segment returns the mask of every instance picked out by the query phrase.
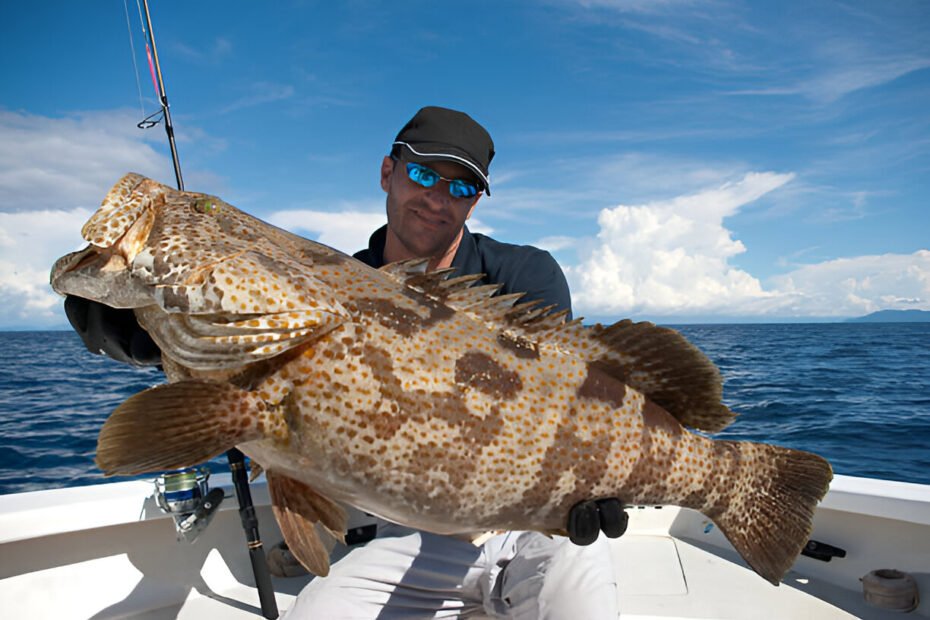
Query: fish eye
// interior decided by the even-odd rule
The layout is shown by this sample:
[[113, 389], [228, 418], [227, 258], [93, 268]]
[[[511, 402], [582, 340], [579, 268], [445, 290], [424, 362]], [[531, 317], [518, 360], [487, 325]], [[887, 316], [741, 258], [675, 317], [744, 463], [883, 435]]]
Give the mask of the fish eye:
[[220, 208], [216, 201], [210, 198], [200, 198], [193, 204], [193, 208], [196, 212], [207, 215], [214, 215], [219, 214]]

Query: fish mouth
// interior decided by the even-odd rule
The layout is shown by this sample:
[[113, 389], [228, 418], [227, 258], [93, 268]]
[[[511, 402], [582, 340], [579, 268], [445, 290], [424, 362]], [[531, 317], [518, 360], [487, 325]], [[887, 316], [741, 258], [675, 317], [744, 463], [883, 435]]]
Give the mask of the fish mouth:
[[135, 308], [151, 303], [151, 297], [131, 275], [133, 260], [145, 248], [155, 222], [155, 211], [164, 201], [163, 193], [146, 191], [150, 189], [140, 175], [128, 174], [115, 185], [101, 207], [84, 226], [82, 233], [90, 245], [82, 250], [65, 255], [56, 261], [50, 273], [50, 284], [55, 291], [63, 295], [73, 295], [100, 302], [116, 308]]
[[51, 282], [54, 287], [56, 281], [67, 274], [78, 271], [85, 270], [114, 271], [128, 267], [125, 257], [111, 249], [105, 248], [97, 248], [89, 244], [85, 249], [65, 255], [56, 261], [51, 272]]
[[73, 295], [100, 302], [113, 307], [137, 307], [139, 301], [131, 293], [138, 290], [138, 286], [133, 286], [128, 265], [123, 255], [108, 248], [98, 248], [90, 245], [82, 250], [65, 255], [55, 262], [50, 275], [50, 286], [60, 295]]
[[90, 266], [99, 261], [101, 254], [94, 246], [90, 245], [82, 250], [64, 255], [56, 260], [51, 271], [50, 279], [50, 283], [56, 291], [61, 292], [56, 285], [65, 274]]
[[152, 228], [154, 217], [150, 209], [141, 213], [116, 242], [113, 246], [100, 247], [92, 243], [82, 250], [68, 254], [58, 259], [52, 268], [51, 281], [53, 288], [64, 276], [78, 272], [93, 272], [101, 276], [128, 270], [134, 258], [144, 247]]

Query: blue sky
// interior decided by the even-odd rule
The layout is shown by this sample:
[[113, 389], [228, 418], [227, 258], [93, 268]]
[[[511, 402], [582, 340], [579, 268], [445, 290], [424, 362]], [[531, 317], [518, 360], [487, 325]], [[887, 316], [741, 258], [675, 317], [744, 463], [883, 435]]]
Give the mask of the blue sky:
[[[923, 2], [743, 2], [719, 0], [492, 2], [153, 2], [151, 8], [187, 189], [215, 194], [246, 211], [348, 252], [358, 250], [385, 217], [378, 168], [397, 130], [422, 105], [442, 105], [467, 111], [490, 130], [498, 150], [491, 171], [493, 195], [480, 201], [470, 227], [506, 241], [539, 245], [552, 251], [568, 273], [576, 314], [604, 320], [632, 317], [669, 322], [715, 320], [806, 320], [854, 316], [885, 308], [930, 308], [930, 4]], [[118, 177], [131, 170], [174, 183], [163, 129], [138, 130], [135, 123], [156, 109], [136, 4], [129, 0], [129, 25], [123, 2], [1, 3], [0, 8], [0, 293], [7, 302], [0, 312], [0, 330], [65, 326], [60, 300], [47, 288], [47, 271], [56, 257], [80, 246], [79, 228]]]

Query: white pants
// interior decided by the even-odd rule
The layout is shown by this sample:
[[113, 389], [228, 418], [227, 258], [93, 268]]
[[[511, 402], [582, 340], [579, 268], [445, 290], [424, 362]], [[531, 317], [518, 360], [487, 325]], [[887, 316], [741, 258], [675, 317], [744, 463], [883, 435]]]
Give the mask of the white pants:
[[376, 539], [352, 550], [342, 559], [334, 563], [327, 578], [316, 578], [305, 587], [282, 619], [299, 620], [314, 618], [344, 619], [447, 618], [451, 617], [574, 620], [618, 619], [618, 606], [616, 582], [606, 539], [602, 536], [591, 546], [579, 547], [562, 537], [549, 538], [536, 532], [509, 532], [495, 536], [479, 547], [457, 538], [436, 535], [382, 522]]

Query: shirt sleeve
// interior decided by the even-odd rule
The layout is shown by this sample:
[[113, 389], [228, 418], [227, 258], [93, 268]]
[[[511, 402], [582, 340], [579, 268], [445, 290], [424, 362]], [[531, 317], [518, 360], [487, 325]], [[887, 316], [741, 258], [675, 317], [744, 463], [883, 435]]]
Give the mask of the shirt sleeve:
[[571, 319], [571, 300], [569, 288], [564, 273], [555, 259], [546, 251], [528, 246], [523, 246], [522, 256], [507, 265], [513, 270], [498, 281], [505, 282], [501, 293], [521, 292], [526, 293], [520, 302], [539, 300], [543, 306], [554, 305], [553, 312], [568, 310], [568, 319]]

